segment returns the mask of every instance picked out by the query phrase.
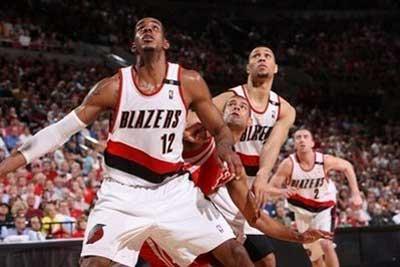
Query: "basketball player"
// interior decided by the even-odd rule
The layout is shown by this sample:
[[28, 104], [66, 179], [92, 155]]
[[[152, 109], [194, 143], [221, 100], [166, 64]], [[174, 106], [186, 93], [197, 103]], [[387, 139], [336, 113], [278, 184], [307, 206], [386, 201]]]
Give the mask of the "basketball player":
[[80, 106], [58, 122], [40, 131], [19, 148], [19, 151], [0, 164], [0, 176], [26, 164], [65, 143], [69, 137], [91, 123], [104, 111], [109, 110], [113, 112], [105, 153], [106, 177], [98, 194], [99, 199], [90, 214], [83, 244], [81, 266], [111, 266], [115, 262], [128, 266], [135, 266], [141, 245], [149, 237], [155, 240], [173, 259], [179, 266], [187, 266], [199, 255], [210, 251], [225, 266], [253, 266], [243, 247], [235, 239], [231, 228], [217, 211], [188, 177], [188, 173], [183, 170], [182, 155], [182, 139], [188, 107], [195, 110], [205, 127], [215, 138], [219, 157], [235, 175], [241, 175], [242, 166], [238, 157], [232, 150], [233, 138], [229, 129], [224, 123], [221, 115], [213, 104], [206, 84], [197, 72], [183, 69], [177, 65], [167, 62], [165, 52], [169, 47], [161, 22], [153, 18], [143, 18], [135, 26], [133, 49], [137, 56], [136, 65], [122, 68], [119, 73], [96, 84]]
[[[217, 107], [222, 111], [228, 99], [234, 95], [238, 95], [247, 99], [250, 104], [252, 122], [241, 137], [239, 142], [234, 146], [241, 159], [246, 171], [256, 199], [257, 206], [262, 207], [266, 201], [268, 194], [267, 182], [270, 176], [271, 171], [279, 155], [280, 149], [287, 137], [289, 130], [295, 119], [295, 109], [285, 100], [272, 91], [272, 87], [274, 76], [278, 71], [278, 66], [276, 63], [274, 54], [270, 48], [262, 46], [253, 49], [249, 55], [247, 67], [248, 78], [247, 83], [233, 88], [217, 96], [213, 100]], [[248, 251], [253, 251], [250, 255], [253, 261], [257, 261], [257, 266], [273, 267], [276, 265], [272, 245], [268, 238], [259, 231], [246, 224], [244, 230], [247, 236], [245, 246]], [[219, 201], [226, 204], [226, 209], [229, 220], [233, 220], [238, 217], [239, 210], [230, 199], [228, 192], [219, 189], [218, 193]]]
[[[189, 163], [192, 178], [196, 185], [213, 201], [217, 191], [223, 189], [225, 185], [233, 201], [250, 224], [264, 233], [275, 238], [287, 241], [301, 243], [309, 243], [322, 238], [330, 238], [331, 234], [324, 231], [317, 231], [313, 229], [309, 229], [301, 235], [289, 228], [284, 226], [273, 219], [263, 212], [259, 214], [254, 200], [248, 186], [246, 174], [242, 177], [233, 177], [226, 168], [221, 168], [216, 159], [215, 143], [212, 138], [208, 138], [204, 130], [199, 129], [196, 135], [191, 136], [201, 141], [206, 137], [205, 142], [199, 142], [191, 143], [185, 142], [184, 147], [184, 156], [185, 162]], [[250, 118], [250, 107], [246, 99], [240, 96], [234, 95], [227, 102], [224, 108], [223, 118], [225, 122], [231, 130], [236, 144], [251, 121]], [[173, 264], [169, 259], [168, 255], [158, 248], [156, 243], [151, 240], [149, 240], [141, 252], [141, 256], [153, 266], [172, 266]], [[238, 220], [233, 222], [229, 222], [235, 231], [239, 240], [243, 239], [242, 225], [238, 224]], [[219, 203], [215, 203], [217, 208], [222, 207]], [[197, 259], [196, 261], [197, 265], [192, 266], [199, 266]]]
[[[297, 189], [297, 193], [288, 198], [289, 207], [295, 214], [295, 222], [300, 233], [310, 228], [314, 228], [334, 232], [336, 193], [336, 188], [333, 181], [328, 178], [329, 171], [336, 171], [343, 172], [347, 179], [352, 193], [351, 202], [356, 209], [361, 206], [362, 202], [353, 167], [349, 162], [343, 159], [313, 151], [314, 144], [313, 137], [310, 131], [306, 129], [299, 129], [294, 134], [295, 152], [281, 162], [277, 171], [270, 181], [271, 191], [275, 190], [276, 195], [285, 195], [285, 191], [278, 192], [284, 183], [293, 188]], [[319, 240], [313, 243], [303, 245], [307, 251], [314, 267], [339, 267], [339, 262], [334, 247], [333, 241], [327, 240]]]

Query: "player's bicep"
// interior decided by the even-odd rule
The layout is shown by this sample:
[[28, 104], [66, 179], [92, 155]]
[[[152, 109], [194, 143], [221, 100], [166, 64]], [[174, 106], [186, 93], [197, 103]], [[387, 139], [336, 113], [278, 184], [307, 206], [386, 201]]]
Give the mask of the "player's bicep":
[[182, 78], [183, 86], [189, 95], [190, 99], [190, 106], [196, 113], [203, 125], [210, 133], [214, 135], [224, 124], [220, 113], [217, 108], [212, 102], [210, 93], [208, 88], [205, 82], [201, 76], [197, 72], [191, 71], [186, 71]]
[[102, 112], [109, 109], [113, 109], [118, 102], [119, 94], [120, 90], [119, 85], [119, 75], [112, 76], [114, 77], [104, 79], [96, 84], [90, 91], [83, 101], [82, 104], [75, 109], [75, 112], [80, 120], [85, 123], [88, 124], [92, 123], [99, 115]]

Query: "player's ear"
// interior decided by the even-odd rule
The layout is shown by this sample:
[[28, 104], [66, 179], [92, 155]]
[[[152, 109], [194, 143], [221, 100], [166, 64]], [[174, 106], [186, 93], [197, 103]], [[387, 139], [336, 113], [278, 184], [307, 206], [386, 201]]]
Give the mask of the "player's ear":
[[247, 126], [251, 126], [252, 124], [252, 119], [250, 116], [247, 121]]
[[170, 44], [168, 40], [164, 38], [163, 43], [163, 48], [164, 50], [168, 50], [170, 48]]
[[274, 73], [275, 74], [279, 73], [278, 72], [278, 68], [279, 70], [278, 64], [275, 64]]
[[135, 43], [134, 40], [131, 44], [131, 49], [129, 50], [133, 53], [136, 53], [136, 48], [137, 48]]
[[248, 63], [246, 66], [246, 70], [247, 74], [250, 74], [249, 65]]

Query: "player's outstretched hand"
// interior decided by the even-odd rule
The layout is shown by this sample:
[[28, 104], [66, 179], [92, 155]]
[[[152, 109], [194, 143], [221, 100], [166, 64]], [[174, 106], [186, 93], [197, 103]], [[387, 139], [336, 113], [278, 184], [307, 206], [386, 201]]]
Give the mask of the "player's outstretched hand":
[[222, 168], [224, 168], [224, 164], [227, 164], [227, 166], [232, 175], [236, 176], [237, 177], [242, 177], [244, 174], [244, 169], [241, 161], [239, 157], [233, 150], [232, 146], [222, 143], [224, 144], [217, 144], [216, 148], [218, 157], [221, 167]]
[[321, 230], [314, 229], [310, 229], [305, 232], [301, 234], [301, 242], [304, 243], [311, 243], [316, 241], [320, 239], [327, 239], [332, 240], [333, 236], [333, 233]]
[[281, 191], [282, 197], [287, 198], [289, 198], [297, 193], [298, 190], [296, 188], [292, 187], [289, 187], [281, 189]]
[[254, 192], [256, 204], [261, 210], [263, 208], [267, 201], [270, 194], [270, 191], [266, 179], [259, 176], [257, 176], [253, 184], [252, 189], [253, 194]]

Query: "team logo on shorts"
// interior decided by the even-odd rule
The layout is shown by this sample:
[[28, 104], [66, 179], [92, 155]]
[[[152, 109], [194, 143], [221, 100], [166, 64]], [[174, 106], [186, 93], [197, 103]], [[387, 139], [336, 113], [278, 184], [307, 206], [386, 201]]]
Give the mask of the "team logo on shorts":
[[104, 234], [103, 227], [106, 225], [102, 224], [96, 224], [90, 231], [88, 235], [87, 241], [86, 244], [92, 244], [96, 242], [102, 238]]
[[223, 234], [224, 230], [221, 225], [216, 225], [216, 227], [221, 234], [222, 232]]
[[173, 90], [169, 90], [169, 99], [173, 99], [174, 94]]

